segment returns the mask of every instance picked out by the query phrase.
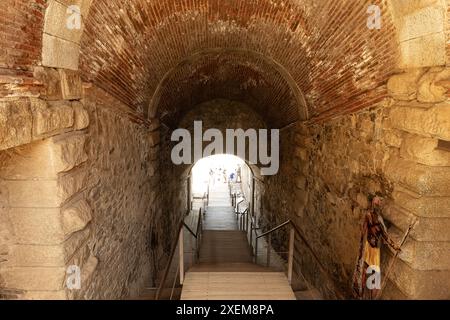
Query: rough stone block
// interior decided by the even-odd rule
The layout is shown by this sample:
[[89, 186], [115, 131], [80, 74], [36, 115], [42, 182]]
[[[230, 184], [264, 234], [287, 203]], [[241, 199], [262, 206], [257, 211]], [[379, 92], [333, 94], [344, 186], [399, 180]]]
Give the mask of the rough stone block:
[[400, 206], [405, 209], [413, 213], [418, 216], [425, 217], [443, 217], [450, 218], [450, 211], [447, 209], [450, 208], [450, 196], [444, 197], [427, 197], [410, 191], [400, 187], [396, 186], [392, 195], [396, 205]]
[[56, 137], [52, 138], [53, 146], [53, 164], [56, 172], [65, 172], [81, 164], [87, 160], [87, 155], [84, 148], [86, 139], [86, 136], [81, 134], [72, 134], [61, 137]]
[[25, 144], [30, 142], [32, 138], [32, 116], [28, 99], [16, 100], [0, 101], [0, 150], [6, 149]]
[[31, 107], [33, 111], [33, 137], [42, 137], [63, 132], [74, 125], [74, 112], [70, 104], [60, 103], [50, 107], [45, 101], [38, 99], [31, 99]]
[[80, 130], [84, 129], [88, 127], [90, 122], [88, 113], [84, 108], [82, 103], [78, 102], [72, 102], [72, 104], [75, 114], [75, 128], [76, 130]]
[[395, 99], [408, 101], [413, 100], [416, 98], [418, 82], [420, 78], [421, 78], [425, 71], [422, 69], [414, 69], [405, 73], [397, 75], [392, 76], [388, 81], [387, 87], [390, 95]]
[[58, 178], [58, 196], [63, 202], [65, 201], [88, 186], [88, 172], [83, 168], [71, 171], [67, 173], [60, 174]]
[[43, 36], [42, 63], [43, 65], [48, 67], [63, 68], [74, 70], [78, 69], [80, 47], [75, 43], [44, 33]]
[[81, 99], [83, 94], [82, 83], [81, 78], [79, 72], [75, 71], [67, 70], [63, 69], [59, 69], [61, 79], [61, 83], [63, 98], [67, 100], [72, 100]]
[[61, 243], [65, 237], [62, 229], [60, 213], [60, 209], [45, 208], [41, 209], [33, 208], [10, 208], [9, 212], [17, 242], [21, 244], [35, 244], [52, 245]]
[[9, 267], [34, 267], [32, 266], [50, 267], [61, 266], [62, 268], [65, 264], [65, 260], [64, 251], [61, 245], [14, 245], [12, 249], [13, 254], [11, 255], [11, 259], [6, 265]]
[[4, 282], [4, 286], [8, 288], [15, 288], [24, 290], [49, 291], [53, 291], [62, 290], [66, 271], [65, 267], [16, 267], [12, 268], [7, 268], [0, 270], [0, 276]]
[[92, 218], [91, 213], [91, 209], [89, 204], [83, 199], [69, 205], [62, 209], [62, 221], [64, 233], [66, 236], [77, 231], [84, 229], [89, 222], [90, 222]]
[[398, 35], [400, 43], [401, 42], [421, 37], [431, 34], [444, 32], [445, 18], [445, 7], [434, 5], [420, 8], [412, 12], [400, 19], [398, 27], [399, 33]]
[[381, 299], [386, 300], [406, 300], [410, 299], [407, 295], [400, 290], [391, 280], [387, 280], [386, 286], [383, 292]]
[[[90, 234], [90, 230], [89, 227], [85, 228], [81, 231], [73, 233], [63, 244], [63, 248], [65, 256], [66, 259], [70, 258], [72, 262], [72, 260], [75, 252], [81, 248], [86, 242]], [[68, 261], [67, 259], [66, 263], [72, 264], [74, 263]]]
[[448, 289], [450, 286], [450, 271], [435, 270], [423, 271], [412, 268], [406, 263], [400, 260], [398, 260], [394, 267], [390, 278], [400, 289], [403, 292], [412, 299], [449, 299], [450, 295]]
[[410, 237], [418, 241], [450, 241], [450, 234], [445, 230], [450, 230], [450, 218], [433, 218], [419, 217], [408, 211], [394, 204], [390, 204], [384, 211], [385, 217], [396, 226], [399, 230], [406, 230], [413, 221], [417, 220], [417, 223], [411, 232]]
[[393, 181], [407, 187], [411, 190], [421, 195], [448, 196], [450, 188], [450, 172], [449, 167], [430, 167], [401, 159], [390, 159], [386, 167], [386, 176]]
[[450, 105], [447, 103], [441, 103], [429, 109], [416, 108], [400, 107], [398, 106], [393, 108], [390, 114], [390, 120], [395, 128], [414, 133], [431, 136], [445, 140], [450, 140]]
[[402, 17], [410, 15], [417, 11], [427, 7], [434, 6], [440, 4], [442, 7], [445, 3], [445, 0], [413, 0], [415, 1], [407, 0], [397, 0], [393, 1], [390, 1], [389, 4], [394, 11], [394, 15], [398, 17]]
[[90, 255], [90, 256], [82, 268], [82, 276], [81, 274], [82, 281], [88, 281], [96, 269], [99, 261], [98, 260], [94, 255]]
[[80, 29], [75, 28], [71, 29], [69, 28], [67, 23], [70, 16], [70, 11], [68, 14], [68, 7], [55, 0], [50, 0], [47, 9], [44, 24], [44, 32], [51, 35], [76, 43], [80, 43], [81, 36], [83, 31], [83, 18], [80, 11]]
[[387, 145], [398, 148], [401, 146], [402, 140], [402, 133], [396, 130], [385, 130], [384, 132], [383, 130], [383, 135], [384, 141]]
[[446, 52], [445, 47], [446, 39], [444, 31], [442, 32], [405, 41], [400, 43], [400, 55], [399, 66], [401, 69], [418, 68], [422, 67], [441, 66], [446, 64]]
[[[450, 251], [450, 242], [428, 241], [420, 241], [410, 238], [405, 243], [399, 256], [400, 259], [408, 263], [413, 268], [419, 270], [450, 270], [450, 255], [448, 254]], [[403, 236], [404, 232], [398, 231], [390, 233], [392, 236], [395, 242], [399, 243]]]
[[56, 180], [11, 180], [9, 181], [0, 181], [1, 188], [8, 198], [8, 203], [10, 207], [25, 208], [55, 208], [60, 206], [61, 200], [58, 194], [58, 189]]
[[426, 103], [437, 103], [446, 101], [447, 97], [448, 87], [447, 88], [439, 84], [443, 81], [445, 82], [450, 80], [450, 68], [438, 68], [437, 70], [433, 70], [425, 74], [420, 80], [418, 86], [418, 92], [417, 97], [418, 101]]
[[438, 143], [438, 139], [423, 137], [415, 135], [407, 135], [403, 141], [402, 145], [400, 149], [400, 154], [404, 159], [412, 160], [421, 164], [432, 166], [450, 166], [450, 152], [442, 150], [437, 149]]
[[43, 83], [44, 87], [44, 92], [42, 93], [42, 97], [49, 101], [57, 100], [61, 100], [62, 96], [61, 81], [59, 73], [57, 70], [52, 68], [36, 67], [34, 70], [34, 75], [36, 79]]
[[81, 15], [85, 18], [86, 18], [88, 14], [93, 0], [60, 0], [58, 1], [66, 6], [75, 5], [79, 7], [80, 9]]
[[0, 178], [9, 180], [46, 179], [51, 179], [56, 177], [55, 173], [51, 164], [49, 161], [49, 155], [47, 143], [46, 141], [39, 141], [14, 148], [14, 152], [4, 153], [0, 161]]

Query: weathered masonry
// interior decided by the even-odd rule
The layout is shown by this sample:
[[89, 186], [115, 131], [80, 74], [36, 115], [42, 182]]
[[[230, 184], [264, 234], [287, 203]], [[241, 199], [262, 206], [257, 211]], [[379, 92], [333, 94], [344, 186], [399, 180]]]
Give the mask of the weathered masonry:
[[[170, 163], [170, 135], [173, 129], [191, 125], [193, 120], [203, 120], [204, 126], [214, 128], [279, 128], [280, 132], [280, 172], [255, 185], [255, 211], [264, 230], [291, 218], [329, 272], [326, 278], [300, 241], [296, 246], [294, 264], [325, 298], [348, 297], [359, 243], [361, 219], [369, 206], [367, 194], [378, 192], [387, 200], [383, 215], [392, 236], [399, 240], [413, 217], [419, 220], [400, 255], [382, 298], [389, 299], [450, 299], [450, 1], [446, 0], [279, 0], [133, 0], [1, 0], [0, 9], [0, 299], [88, 299], [125, 298], [136, 296], [142, 287], [157, 283], [177, 234], [176, 227], [188, 209], [187, 169]], [[65, 286], [69, 265], [80, 265], [83, 283], [80, 290], [70, 290]], [[381, 29], [367, 28], [368, 6], [377, 5], [381, 10]], [[80, 28], [66, 28], [72, 5], [80, 9]], [[384, 247], [382, 259], [386, 262], [393, 253]]]

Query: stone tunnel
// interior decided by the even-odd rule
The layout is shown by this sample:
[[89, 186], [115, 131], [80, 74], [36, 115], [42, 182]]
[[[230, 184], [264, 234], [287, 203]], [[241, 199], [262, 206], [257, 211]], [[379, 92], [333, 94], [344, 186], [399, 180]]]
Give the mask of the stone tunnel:
[[[134, 0], [2, 0], [0, 10], [0, 299], [126, 299], [136, 296], [144, 286], [157, 284], [176, 244], [177, 227], [190, 208], [189, 168], [170, 162], [171, 134], [177, 128], [191, 128], [194, 120], [202, 120], [204, 128], [262, 128], [279, 130], [279, 172], [271, 176], [260, 176], [252, 186], [254, 214], [260, 217], [262, 231], [289, 220], [301, 231], [303, 241], [296, 237], [293, 266], [327, 299], [351, 298], [351, 283], [360, 244], [361, 222], [370, 205], [367, 195], [378, 194], [384, 198], [383, 217], [391, 238], [399, 242], [412, 220], [416, 221], [389, 275], [382, 299], [450, 299], [450, 0], [356, 0], [340, 1], [312, 0]], [[65, 285], [70, 265], [80, 266], [83, 284], [79, 290], [69, 290]], [[392, 260], [395, 252], [384, 245], [381, 250], [381, 261]]]

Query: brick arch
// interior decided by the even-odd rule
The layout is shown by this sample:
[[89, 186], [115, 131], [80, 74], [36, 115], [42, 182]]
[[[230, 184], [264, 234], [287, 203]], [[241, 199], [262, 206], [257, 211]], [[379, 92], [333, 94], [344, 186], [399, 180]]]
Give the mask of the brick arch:
[[[94, 0], [88, 11], [89, 0], [82, 12], [90, 12], [83, 16], [83, 33], [81, 37], [75, 36], [74, 42], [66, 41], [66, 49], [58, 51], [63, 53], [49, 58], [47, 65], [76, 69], [79, 56], [79, 68], [85, 80], [95, 83], [138, 112], [145, 113], [146, 106], [164, 75], [186, 57], [197, 51], [215, 47], [236, 47], [255, 51], [278, 62], [289, 72], [299, 88], [304, 92], [308, 105], [312, 105], [311, 116], [315, 118], [325, 118], [338, 113], [359, 109], [382, 98], [385, 93], [382, 86], [396, 66], [397, 50], [395, 31], [386, 1], [378, 1], [385, 16], [385, 27], [391, 31], [366, 39], [361, 38], [361, 30], [366, 31], [367, 3], [355, 0], [350, 13], [346, 5], [327, 2], [320, 3], [309, 1], [300, 4], [294, 1], [282, 2], [261, 1], [237, 2], [223, 2], [203, 0], [190, 2], [156, 1], [151, 3], [140, 1], [122, 8], [117, 1]], [[61, 34], [52, 38], [49, 28], [53, 23], [46, 23], [44, 34], [44, 57], [60, 43]], [[370, 59], [377, 60], [378, 64], [371, 64]], [[54, 10], [50, 4], [47, 13]], [[346, 35], [340, 36], [343, 31]]]
[[[76, 1], [80, 6], [82, 18], [82, 29], [75, 32], [67, 30], [64, 26], [70, 1], [64, 0], [51, 0], [48, 5], [44, 24], [42, 62], [44, 66], [80, 70], [85, 81], [93, 82], [141, 114], [145, 114], [150, 100], [167, 72], [196, 52], [213, 48], [240, 48], [256, 52], [278, 62], [290, 75], [305, 96], [311, 118], [317, 120], [328, 119], [338, 114], [359, 110], [383, 99], [386, 95], [385, 85], [389, 77], [401, 68], [441, 65], [446, 63], [446, 48], [429, 54], [425, 45], [418, 45], [413, 39], [421, 34], [407, 35], [408, 17], [413, 22], [416, 17], [410, 13], [422, 8], [433, 7], [445, 13], [446, 5], [444, 0], [418, 1], [414, 6], [389, 0], [367, 1], [354, 0], [344, 3], [317, 1], [237, 1], [220, 2], [216, 0], [178, 1], [150, 1], [139, 0], [125, 7], [119, 1], [95, 0]], [[372, 4], [378, 4], [382, 10], [383, 32], [366, 29], [367, 7]]]
[[[218, 98], [224, 98], [241, 101], [249, 105], [265, 118], [266, 122], [272, 126], [281, 127], [297, 121], [307, 119], [308, 110], [304, 96], [288, 72], [276, 62], [260, 54], [249, 50], [215, 48], [198, 52], [182, 61], [165, 75], [152, 97], [149, 107], [149, 117], [159, 117], [162, 122], [174, 127], [187, 111], [203, 102]], [[173, 88], [177, 88], [174, 96]]]

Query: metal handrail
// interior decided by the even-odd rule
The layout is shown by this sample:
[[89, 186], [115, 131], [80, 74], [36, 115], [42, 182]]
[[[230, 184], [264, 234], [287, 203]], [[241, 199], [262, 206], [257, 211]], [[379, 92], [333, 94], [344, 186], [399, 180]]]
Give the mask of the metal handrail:
[[236, 214], [237, 219], [239, 222], [239, 228], [244, 231], [248, 232], [249, 225], [248, 227], [249, 221], [249, 208], [246, 208], [245, 210], [241, 212], [237, 211]]
[[[257, 240], [262, 237], [269, 236], [268, 253], [270, 253], [270, 249], [271, 243], [270, 238], [272, 233], [282, 228], [289, 224], [290, 224], [291, 228], [289, 243], [288, 260], [288, 280], [290, 284], [292, 280], [293, 258], [294, 260], [293, 253], [295, 237], [294, 232], [298, 235], [301, 240], [306, 246], [319, 266], [319, 268], [325, 275], [332, 285], [334, 286], [334, 281], [329, 276], [325, 268], [317, 256], [314, 251], [298, 228], [291, 220], [288, 220], [256, 237], [255, 240], [255, 263], [257, 258]], [[338, 296], [342, 297], [342, 295], [338, 294], [339, 291], [335, 290], [335, 292]], [[267, 259], [270, 259], [269, 254]], [[260, 228], [254, 228], [255, 230]], [[251, 242], [250, 245], [254, 245]], [[253, 218], [252, 221], [253, 224]]]
[[[174, 280], [172, 284], [171, 292], [169, 300], [173, 300], [172, 299], [174, 292], [175, 286], [179, 273], [180, 269], [179, 268], [179, 264], [177, 267], [177, 272], [174, 278]], [[177, 262], [180, 263], [180, 262], [181, 261]]]
[[[180, 241], [183, 241], [182, 237], [183, 233], [182, 231], [184, 226], [197, 240], [201, 234], [202, 208], [199, 208], [199, 212], [197, 224], [197, 232], [195, 233], [190, 229], [184, 221], [184, 217], [180, 222], [177, 231], [178, 236], [177, 240], [171, 250], [169, 260], [164, 270], [163, 276], [159, 286], [158, 286], [155, 298], [155, 300], [159, 300], [170, 270], [177, 246]], [[179, 265], [180, 269], [184, 266], [184, 261], [179, 261]], [[180, 271], [180, 282], [183, 276]], [[197, 246], [197, 254], [198, 252], [198, 244]]]
[[237, 203], [235, 207], [235, 213], [237, 213], [238, 215], [239, 211], [239, 205], [245, 201], [245, 199], [243, 199]]
[[[164, 271], [162, 279], [156, 293], [155, 300], [159, 300], [160, 296], [162, 290], [168, 275], [173, 258], [174, 257], [178, 242], [178, 237], [177, 240], [172, 248], [168, 263]], [[181, 221], [179, 225], [178, 232], [176, 233], [180, 234], [182, 229], [184, 225], [184, 221]]]
[[202, 208], [199, 208], [199, 214], [197, 222], [197, 232], [195, 233], [192, 231], [190, 227], [186, 224], [184, 220], [183, 221], [182, 220], [183, 224], [189, 232], [190, 233], [194, 236], [194, 238], [198, 239], [199, 233], [200, 233], [200, 229], [202, 213]]
[[255, 239], [258, 239], [262, 237], [266, 236], [283, 227], [289, 224], [292, 226], [296, 233], [312, 254], [314, 258], [319, 265], [323, 272], [325, 272], [325, 268], [324, 267], [318, 258], [309, 244], [303, 236], [296, 225], [291, 221], [293, 220], [287, 220], [279, 225], [264, 233], [256, 237]]
[[288, 224], [292, 223], [291, 222], [291, 220], [288, 220], [274, 228], [256, 237], [256, 239], [258, 239], [271, 233], [273, 233], [273, 232], [278, 230], [279, 229], [280, 229]]

